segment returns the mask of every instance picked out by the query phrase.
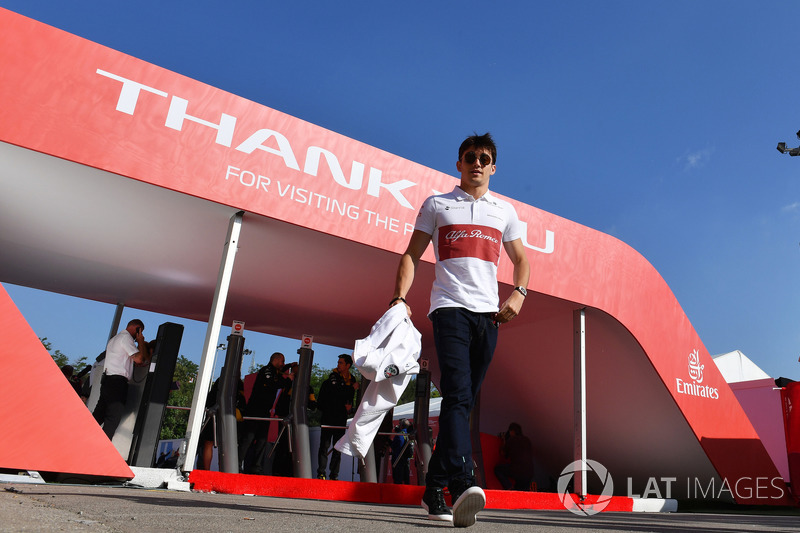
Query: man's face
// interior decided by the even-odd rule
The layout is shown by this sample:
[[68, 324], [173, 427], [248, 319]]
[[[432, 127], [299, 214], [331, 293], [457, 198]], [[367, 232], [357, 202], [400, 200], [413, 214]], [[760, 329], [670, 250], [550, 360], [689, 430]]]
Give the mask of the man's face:
[[340, 374], [343, 374], [349, 371], [350, 365], [346, 363], [344, 359], [340, 358], [338, 361], [337, 365], [337, 369]]
[[[481, 187], [488, 184], [490, 176], [495, 173], [496, 167], [491, 157], [491, 150], [484, 148], [476, 148], [473, 146], [465, 150], [457, 164], [457, 169], [461, 175], [461, 180], [462, 184], [472, 187]], [[474, 161], [468, 162], [474, 158]]]
[[277, 355], [273, 360], [273, 366], [278, 369], [282, 369], [285, 364], [285, 357], [282, 355]]

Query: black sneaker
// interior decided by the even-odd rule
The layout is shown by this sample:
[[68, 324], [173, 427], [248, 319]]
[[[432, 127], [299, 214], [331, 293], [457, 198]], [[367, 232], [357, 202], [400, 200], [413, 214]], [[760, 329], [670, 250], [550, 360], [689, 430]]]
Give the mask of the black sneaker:
[[448, 485], [448, 491], [450, 495], [451, 500], [451, 504], [454, 504], [465, 490], [474, 485], [474, 480], [470, 479], [458, 478], [450, 481]]
[[444, 493], [442, 488], [432, 487], [427, 487], [423, 495], [421, 503], [422, 508], [428, 512], [428, 519], [433, 520], [452, 522], [454, 517], [445, 504]]
[[472, 486], [467, 488], [459, 494], [454, 494], [451, 490], [451, 495], [453, 498], [453, 525], [456, 527], [468, 527], [473, 525], [476, 521], [477, 515], [486, 505], [486, 497], [484, 492], [479, 486]]

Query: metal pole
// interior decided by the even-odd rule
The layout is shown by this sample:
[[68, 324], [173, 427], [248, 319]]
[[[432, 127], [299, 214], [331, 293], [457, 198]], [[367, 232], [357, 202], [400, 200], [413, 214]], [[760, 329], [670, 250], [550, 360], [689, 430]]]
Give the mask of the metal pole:
[[470, 434], [472, 449], [472, 455], [474, 478], [477, 485], [482, 487], [486, 487], [483, 463], [482, 449], [480, 439], [480, 401], [481, 393], [479, 391], [472, 410], [469, 421], [470, 427]]
[[298, 350], [299, 358], [298, 368], [294, 380], [292, 397], [290, 406], [292, 430], [290, 434], [292, 447], [292, 456], [294, 477], [312, 479], [312, 468], [310, 446], [306, 410], [310, 387], [310, 378], [313, 361], [313, 349], [302, 347]]
[[123, 312], [125, 306], [123, 302], [118, 302], [112, 322], [111, 328], [109, 334], [107, 341], [109, 341], [119, 332], [121, 319]]
[[580, 471], [576, 471], [574, 477], [574, 491], [582, 500], [587, 495], [587, 489], [586, 416], [586, 342], [585, 327], [586, 319], [585, 314], [586, 308], [573, 311], [574, 338], [573, 343], [573, 358], [574, 380], [573, 384], [574, 402], [574, 461], [580, 461]]
[[395, 435], [394, 430], [394, 408], [391, 408], [385, 413], [380, 425], [379, 431], [370, 448], [375, 463], [377, 483], [385, 483], [390, 470], [391, 442]]
[[[358, 461], [359, 467], [358, 469], [361, 482], [377, 483], [377, 474], [374, 447], [374, 440], [363, 459]], [[362, 374], [358, 392], [357, 404], [360, 404], [364, 394], [370, 383], [370, 379], [365, 378]]]
[[219, 406], [217, 413], [217, 426], [219, 450], [219, 463], [221, 472], [230, 473], [238, 473], [239, 469], [237, 424], [236, 415], [236, 402], [238, 394], [238, 385], [240, 378], [240, 369], [245, 339], [240, 335], [231, 335], [227, 337], [228, 345], [225, 362], [222, 372], [217, 401]]
[[429, 429], [429, 420], [430, 390], [431, 386], [430, 373], [427, 369], [427, 360], [421, 361], [421, 369], [416, 379], [416, 384], [414, 414], [414, 427], [416, 434], [418, 460], [416, 465], [417, 471], [417, 481], [419, 485], [424, 485], [428, 466], [432, 453]]
[[371, 445], [363, 459], [359, 460], [359, 468], [358, 468], [360, 480], [361, 482], [374, 483], [378, 483], [374, 448], [374, 445]]
[[200, 363], [186, 433], [186, 453], [181, 453], [178, 467], [184, 471], [193, 471], [206, 399], [211, 382], [213, 372], [214, 356], [219, 335], [238, 243], [244, 211], [240, 211], [231, 217], [222, 256], [217, 285], [212, 303], [211, 313], [205, 339], [202, 357]]

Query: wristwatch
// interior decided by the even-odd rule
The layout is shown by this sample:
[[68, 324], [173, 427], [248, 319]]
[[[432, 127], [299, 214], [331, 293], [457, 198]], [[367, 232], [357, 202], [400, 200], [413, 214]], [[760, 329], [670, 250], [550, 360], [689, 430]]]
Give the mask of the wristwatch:
[[527, 295], [527, 291], [525, 287], [521, 286], [518, 286], [513, 289], [517, 291], [519, 291], [525, 298]]

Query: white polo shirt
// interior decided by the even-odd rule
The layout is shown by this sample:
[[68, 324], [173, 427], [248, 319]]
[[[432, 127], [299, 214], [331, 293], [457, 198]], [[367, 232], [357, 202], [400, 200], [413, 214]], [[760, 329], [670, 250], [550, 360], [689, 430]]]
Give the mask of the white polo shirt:
[[499, 308], [497, 269], [503, 243], [521, 238], [521, 227], [516, 211], [510, 203], [495, 197], [489, 191], [477, 200], [457, 186], [451, 193], [428, 197], [420, 209], [415, 229], [431, 235], [436, 258], [435, 277], [431, 294], [431, 305], [429, 313], [441, 307], [462, 307], [475, 312], [483, 313], [496, 312]]
[[130, 333], [126, 330], [122, 330], [109, 341], [106, 348], [106, 355], [104, 363], [104, 373], [111, 375], [118, 375], [126, 377], [129, 381], [133, 374], [134, 363], [131, 357], [139, 351]]

